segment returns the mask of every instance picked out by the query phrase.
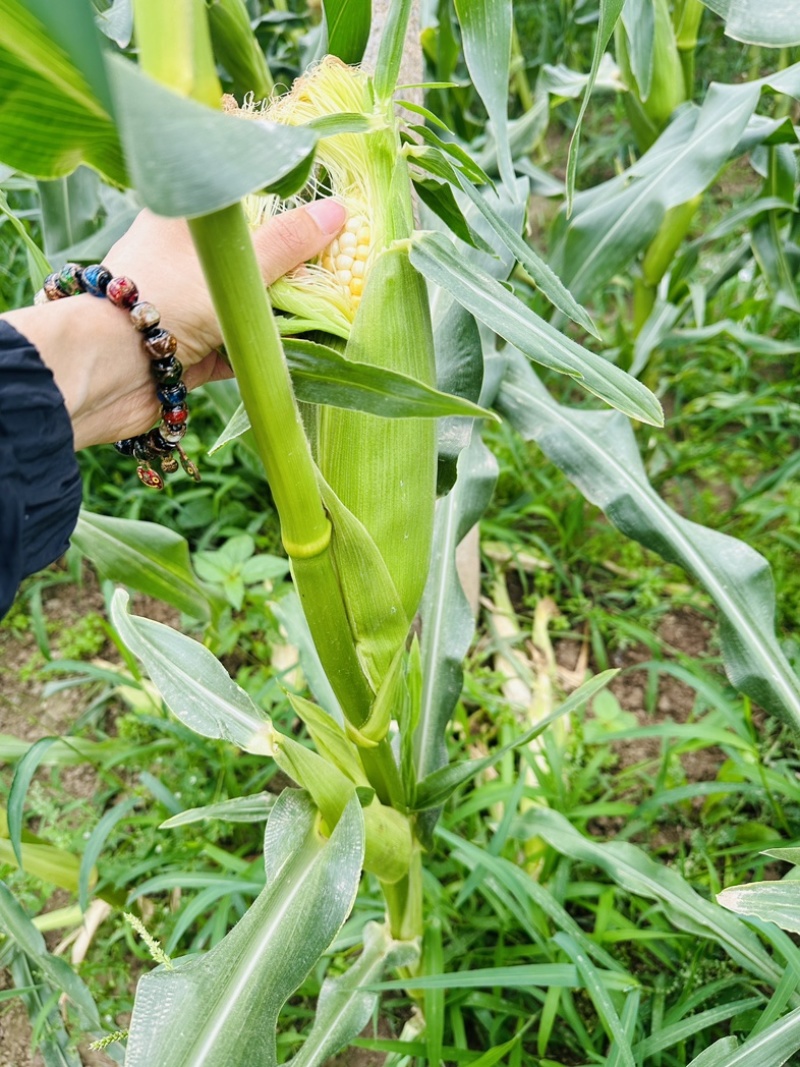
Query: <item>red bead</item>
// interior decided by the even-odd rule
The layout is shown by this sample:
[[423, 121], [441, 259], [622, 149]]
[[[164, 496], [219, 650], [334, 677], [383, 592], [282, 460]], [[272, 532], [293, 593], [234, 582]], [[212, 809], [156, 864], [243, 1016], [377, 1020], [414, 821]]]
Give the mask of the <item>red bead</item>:
[[163, 421], [170, 427], [175, 427], [183, 425], [187, 421], [188, 415], [188, 409], [185, 405], [176, 408], [168, 409], [163, 412]]
[[138, 290], [135, 284], [131, 279], [124, 276], [120, 276], [112, 279], [108, 284], [106, 291], [107, 298], [116, 306], [126, 309], [130, 309], [138, 300], [139, 295]]

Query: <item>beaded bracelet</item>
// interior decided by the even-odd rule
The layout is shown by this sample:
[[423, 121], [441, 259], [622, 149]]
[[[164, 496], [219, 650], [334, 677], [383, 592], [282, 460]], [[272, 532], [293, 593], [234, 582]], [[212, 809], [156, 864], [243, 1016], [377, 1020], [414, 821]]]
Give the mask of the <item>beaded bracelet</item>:
[[84, 292], [100, 298], [106, 297], [112, 304], [129, 312], [132, 324], [142, 335], [144, 349], [151, 359], [151, 367], [156, 383], [156, 394], [162, 406], [162, 420], [160, 425], [144, 434], [115, 442], [115, 447], [120, 454], [133, 456], [140, 462], [136, 473], [144, 485], [159, 490], [164, 488], [164, 478], [150, 466], [151, 461], [159, 460], [163, 474], [175, 473], [180, 465], [173, 454], [177, 452], [181, 467], [196, 481], [201, 480], [196, 466], [189, 460], [180, 443], [186, 431], [188, 419], [188, 409], [185, 402], [187, 390], [182, 378], [183, 366], [176, 356], [177, 340], [173, 334], [160, 326], [160, 313], [153, 304], [139, 300], [138, 289], [132, 280], [124, 276], [116, 277], [101, 263], [82, 268], [75, 263], [68, 263], [59, 271], [48, 275], [34, 300], [37, 304], [60, 299]]

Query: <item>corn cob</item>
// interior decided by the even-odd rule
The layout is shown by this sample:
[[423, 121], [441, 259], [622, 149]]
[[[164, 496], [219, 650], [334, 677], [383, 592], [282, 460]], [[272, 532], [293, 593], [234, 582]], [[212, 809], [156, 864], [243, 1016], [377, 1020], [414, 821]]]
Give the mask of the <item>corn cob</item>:
[[[269, 288], [273, 305], [287, 313], [281, 324], [282, 333], [320, 330], [346, 341], [345, 357], [403, 372], [429, 384], [436, 382], [432, 336], [425, 283], [411, 266], [402, 241], [412, 233], [411, 187], [391, 107], [375, 103], [371, 78], [329, 56], [284, 95], [253, 117], [296, 125], [341, 112], [368, 116], [368, 132], [335, 134], [320, 141], [317, 153], [318, 170], [311, 188], [341, 199], [348, 211], [348, 224], [316, 261], [288, 275]], [[390, 420], [334, 407], [319, 411], [314, 434], [315, 457], [325, 481], [374, 542], [385, 568], [396, 595], [386, 595], [385, 612], [392, 615], [386, 639], [362, 654], [362, 665], [375, 692], [397, 650], [398, 618], [408, 623], [416, 612], [427, 574], [435, 495], [435, 427], [430, 420]], [[365, 610], [365, 575], [343, 574], [341, 569], [357, 567], [352, 551], [342, 552], [342, 531], [334, 525], [334, 548], [344, 590], [362, 583], [363, 594], [344, 596], [356, 645], [361, 648], [375, 622], [375, 603]], [[280, 208], [274, 198], [249, 198], [245, 206], [253, 225]]]

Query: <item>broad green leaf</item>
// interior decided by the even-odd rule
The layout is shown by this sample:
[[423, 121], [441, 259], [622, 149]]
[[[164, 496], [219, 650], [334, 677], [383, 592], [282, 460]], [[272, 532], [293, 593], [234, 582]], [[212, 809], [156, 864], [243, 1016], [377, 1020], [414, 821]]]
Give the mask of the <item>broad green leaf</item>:
[[64, 251], [91, 236], [96, 229], [101, 207], [100, 191], [101, 183], [97, 173], [86, 167], [80, 167], [68, 176], [50, 181], [40, 181], [38, 185], [45, 249], [48, 258], [59, 268], [65, 260]]
[[261, 822], [266, 820], [277, 798], [273, 793], [263, 792], [240, 797], [234, 797], [227, 800], [185, 810], [171, 817], [160, 824], [160, 829], [172, 829], [182, 826], [214, 819], [231, 822]]
[[[301, 401], [355, 410], [387, 418], [437, 418], [448, 416], [497, 418], [492, 412], [462, 397], [441, 392], [409, 376], [384, 368], [347, 359], [333, 348], [314, 342], [295, 339], [284, 339], [283, 344], [296, 396]], [[211, 454], [243, 434], [251, 427], [244, 405], [240, 405], [223, 432], [211, 448]]]
[[[517, 836], [527, 837], [540, 836], [556, 850], [574, 860], [588, 863], [601, 868], [626, 891], [658, 902], [671, 922], [693, 936], [716, 942], [743, 968], [772, 986], [778, 985], [783, 973], [783, 966], [774, 959], [744, 922], [702, 897], [674, 870], [649, 858], [640, 848], [626, 843], [616, 842], [604, 843], [585, 837], [575, 829], [565, 817], [553, 810], [538, 808], [529, 810], [520, 820]], [[795, 949], [790, 965], [796, 968], [800, 953]]]
[[371, 20], [371, 0], [323, 0], [323, 5], [327, 38], [327, 52], [338, 57], [348, 64], [357, 64], [361, 61], [369, 36]]
[[392, 939], [387, 926], [369, 922], [364, 931], [364, 947], [357, 961], [342, 975], [335, 979], [325, 978], [317, 1004], [313, 1026], [299, 1053], [289, 1061], [287, 1067], [318, 1067], [357, 1036], [367, 1024], [375, 1011], [378, 1000], [374, 985], [387, 968], [409, 967], [417, 961], [419, 950], [415, 944]]
[[381, 37], [374, 77], [374, 89], [378, 101], [389, 101], [396, 89], [405, 43], [407, 29], [412, 8], [412, 0], [394, 0], [389, 6], [387, 19]]
[[791, 879], [783, 881], [775, 881], [751, 883], [727, 888], [718, 893], [716, 898], [718, 903], [729, 910], [745, 916], [754, 916], [765, 921], [773, 922], [783, 929], [795, 933], [800, 933], [800, 882]]
[[276, 1026], [280, 1009], [330, 944], [350, 912], [358, 888], [364, 851], [364, 831], [358, 800], [350, 801], [329, 840], [322, 838], [316, 828], [316, 809], [304, 795], [291, 790], [283, 792], [270, 815], [265, 834], [266, 887], [232, 931], [209, 952], [174, 961], [169, 969], [163, 965], [141, 978], [137, 988], [126, 1059], [127, 1067], [243, 1067], [277, 1067]]
[[244, 0], [206, 0], [209, 27], [214, 55], [231, 77], [235, 93], [244, 96], [251, 92], [256, 101], [267, 99], [274, 89], [274, 82], [262, 49], [252, 30], [248, 8]]
[[653, 0], [625, 0], [620, 21], [627, 36], [627, 53], [631, 71], [636, 83], [631, 89], [638, 89], [637, 95], [642, 102], [646, 101], [649, 95], [653, 76], [653, 68], [654, 58], [653, 51], [655, 27], [655, 10]]
[[503, 184], [512, 190], [515, 184], [514, 170], [509, 141], [508, 118], [508, 105], [513, 19], [511, 0], [455, 0], [455, 8], [460, 27], [465, 60], [473, 83], [487, 111], [497, 146], [498, 164]]
[[566, 181], [566, 214], [571, 214], [576, 179], [581, 130], [584, 116], [605, 51], [626, 0], [600, 0], [598, 28], [595, 39], [591, 69], [570, 143], [568, 153]]
[[246, 692], [233, 681], [217, 658], [198, 641], [160, 623], [128, 613], [128, 594], [119, 588], [114, 595], [111, 606], [111, 618], [124, 643], [141, 661], [168, 707], [178, 719], [201, 736], [227, 741], [247, 751], [263, 755], [272, 755], [272, 727], [269, 717], [256, 706]]
[[800, 64], [753, 83], [726, 85], [712, 83], [701, 108], [692, 105], [683, 108], [651, 148], [623, 174], [576, 196], [571, 220], [563, 212], [556, 224], [557, 239], [550, 263], [578, 302], [593, 292], [630, 263], [631, 259], [654, 238], [667, 211], [699, 195], [712, 183], [739, 143], [764, 88], [771, 87], [794, 96], [800, 88]]
[[796, 0], [771, 0], [767, 5], [760, 0], [702, 0], [705, 6], [725, 19], [725, 34], [737, 41], [774, 48], [790, 47], [800, 44], [800, 26]]
[[62, 0], [56, 5], [47, 0], [22, 0], [22, 4], [44, 28], [50, 40], [67, 55], [71, 63], [79, 70], [96, 97], [107, 111], [113, 115], [113, 102], [104, 62], [103, 39], [97, 31], [92, 4], [86, 0]]
[[[111, 116], [110, 102], [102, 103], [102, 79], [95, 77], [96, 70], [89, 55], [79, 69], [73, 58], [48, 33], [37, 16], [48, 16], [43, 4], [24, 4], [19, 0], [0, 0], [0, 25], [4, 26], [0, 45], [0, 161], [37, 178], [56, 178], [70, 173], [83, 162], [120, 184], [126, 184], [127, 176], [117, 132]], [[76, 27], [83, 23], [79, 12], [88, 13], [88, 7], [77, 0], [64, 0], [64, 4], [48, 5], [57, 20], [74, 13]], [[95, 31], [90, 16], [90, 33], [85, 36], [87, 52], [92, 50], [90, 37]], [[77, 46], [80, 42], [73, 35], [70, 42]]]
[[535, 440], [545, 453], [622, 532], [683, 567], [710, 593], [721, 615], [721, 637], [725, 668], [731, 683], [773, 713], [800, 727], [800, 681], [782, 652], [774, 631], [775, 600], [773, 582], [767, 561], [745, 543], [684, 519], [669, 507], [650, 487], [629, 422], [615, 413], [581, 411], [556, 404], [520, 356], [506, 351], [510, 364], [499, 397], [498, 407], [525, 439]]
[[[155, 81], [126, 59], [116, 55], [108, 63], [116, 101], [119, 124], [132, 183], [146, 205], [158, 215], [196, 217], [237, 203], [243, 196], [265, 188], [277, 188], [284, 196], [304, 185], [318, 135], [309, 129], [264, 122], [248, 122], [181, 96]], [[154, 144], [169, 145], [169, 151], [154, 151]]]
[[779, 847], [765, 850], [763, 854], [779, 859], [785, 862], [800, 865], [800, 848], [796, 847]]
[[201, 584], [192, 572], [187, 542], [182, 536], [159, 524], [104, 516], [82, 509], [72, 538], [73, 542], [92, 563], [103, 578], [122, 583], [170, 604], [194, 618], [209, 620], [222, 606], [221, 598]]
[[538, 289], [550, 303], [592, 335], [599, 339], [598, 329], [585, 309], [581, 307], [553, 271], [506, 221], [493, 205], [491, 194], [484, 196], [465, 179], [460, 185], [488, 221], [492, 229], [535, 283]]
[[[463, 679], [463, 661], [472, 641], [475, 623], [456, 568], [455, 555], [457, 546], [484, 511], [491, 497], [497, 477], [497, 461], [475, 432], [470, 444], [458, 457], [456, 483], [447, 496], [437, 502], [431, 563], [420, 609], [422, 624], [421, 640], [422, 688], [419, 720], [413, 738], [414, 760], [417, 779], [423, 779], [448, 763], [445, 731], [461, 691]], [[422, 819], [429, 834], [435, 820], [435, 814]]]
[[517, 738], [483, 758], [461, 762], [453, 762], [433, 772], [417, 784], [414, 810], [424, 810], [440, 806], [459, 786], [490, 766], [496, 765], [507, 753], [529, 744], [546, 731], [548, 727], [564, 715], [572, 713], [582, 707], [607, 685], [618, 672], [614, 670], [608, 670], [585, 682], [560, 705]]
[[426, 233], [415, 236], [411, 246], [410, 261], [427, 279], [446, 289], [477, 318], [500, 336], [522, 350], [528, 358], [574, 379], [587, 390], [626, 414], [652, 425], [663, 425], [663, 416], [659, 402], [647, 388], [608, 361], [577, 344], [534, 313], [497, 281], [473, 267], [465, 267], [451, 241], [438, 234]]
[[774, 1022], [770, 1027], [736, 1047], [735, 1038], [723, 1038], [690, 1062], [689, 1067], [757, 1067], [783, 1067], [800, 1048], [800, 1009], [796, 1009]]

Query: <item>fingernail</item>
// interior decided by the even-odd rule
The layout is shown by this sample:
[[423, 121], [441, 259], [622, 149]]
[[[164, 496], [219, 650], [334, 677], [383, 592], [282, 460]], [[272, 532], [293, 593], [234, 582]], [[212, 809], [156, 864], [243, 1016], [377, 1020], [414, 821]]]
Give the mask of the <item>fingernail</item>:
[[339, 232], [345, 224], [346, 218], [346, 211], [342, 204], [332, 198], [312, 202], [306, 209], [323, 233], [327, 235], [333, 235]]

